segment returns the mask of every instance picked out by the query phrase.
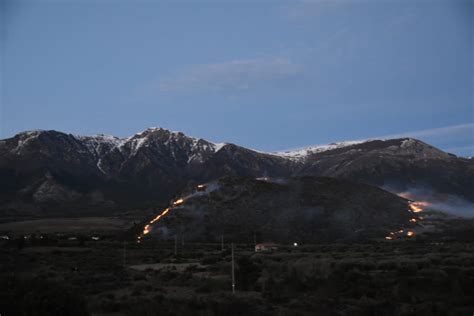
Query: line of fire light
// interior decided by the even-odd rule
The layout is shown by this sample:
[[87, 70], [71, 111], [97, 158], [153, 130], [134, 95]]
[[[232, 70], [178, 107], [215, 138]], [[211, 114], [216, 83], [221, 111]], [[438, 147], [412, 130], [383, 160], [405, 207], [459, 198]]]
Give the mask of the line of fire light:
[[[161, 213], [151, 220], [150, 219], [149, 223], [145, 225], [141, 235], [140, 234], [137, 238], [137, 242], [140, 243], [140, 242], [143, 237], [151, 232], [151, 225], [158, 221], [170, 211], [172, 209], [169, 207], [165, 209], [161, 212]], [[172, 203], [172, 206], [175, 207], [183, 204], [185, 200], [183, 198], [179, 198]], [[197, 189], [200, 190], [204, 189], [206, 186], [202, 184], [201, 184], [197, 186]]]
[[[144, 235], [147, 235], [151, 231], [150, 229], [152, 224], [153, 224], [159, 220], [164, 216], [170, 211], [170, 208], [166, 208], [166, 209], [161, 212], [161, 213], [151, 220], [150, 219], [149, 224], [145, 225], [142, 233], [139, 237], [138, 235], [138, 242], [140, 242], [140, 241]], [[178, 205], [183, 203], [182, 198], [181, 200], [180, 198], [181, 202], [177, 204], [174, 204], [180, 200], [173, 202], [173, 205]]]

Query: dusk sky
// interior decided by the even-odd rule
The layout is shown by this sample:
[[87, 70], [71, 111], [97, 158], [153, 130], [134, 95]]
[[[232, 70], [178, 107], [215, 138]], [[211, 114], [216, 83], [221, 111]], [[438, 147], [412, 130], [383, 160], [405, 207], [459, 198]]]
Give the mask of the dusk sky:
[[102, 133], [126, 137], [152, 126], [162, 127], [217, 142], [230, 142], [259, 150], [274, 151], [339, 141], [383, 137], [412, 136], [459, 155], [474, 155], [474, 0], [350, 1], [346, 0], [316, 1], [131, 1], [92, 0], [36, 1], [3, 0], [0, 5], [1, 43], [0, 138], [8, 138], [21, 131], [35, 129], [53, 129], [69, 133], [88, 135]]

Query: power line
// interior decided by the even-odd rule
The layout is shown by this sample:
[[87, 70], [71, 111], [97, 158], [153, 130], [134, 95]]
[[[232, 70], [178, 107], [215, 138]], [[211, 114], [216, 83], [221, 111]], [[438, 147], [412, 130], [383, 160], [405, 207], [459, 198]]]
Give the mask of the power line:
[[234, 258], [234, 245], [232, 242], [231, 246], [231, 250], [232, 266], [232, 293], [235, 294], [235, 274], [234, 269], [235, 271]]

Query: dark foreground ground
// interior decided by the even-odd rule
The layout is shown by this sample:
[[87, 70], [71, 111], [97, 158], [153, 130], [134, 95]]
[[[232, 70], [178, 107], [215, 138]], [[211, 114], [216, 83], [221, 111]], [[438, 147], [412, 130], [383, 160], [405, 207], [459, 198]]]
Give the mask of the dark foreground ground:
[[228, 243], [222, 252], [220, 244], [208, 244], [178, 243], [178, 255], [174, 255], [174, 244], [149, 241], [141, 244], [129, 242], [124, 245], [121, 241], [66, 240], [60, 241], [31, 240], [24, 242], [9, 240], [0, 244], [0, 312], [2, 316], [17, 315], [248, 315], [474, 315], [474, 242], [442, 242], [398, 241], [363, 244], [319, 244], [281, 247], [272, 253], [255, 253], [252, 245], [238, 244], [235, 248], [235, 260], [236, 294], [231, 293], [231, 256]]

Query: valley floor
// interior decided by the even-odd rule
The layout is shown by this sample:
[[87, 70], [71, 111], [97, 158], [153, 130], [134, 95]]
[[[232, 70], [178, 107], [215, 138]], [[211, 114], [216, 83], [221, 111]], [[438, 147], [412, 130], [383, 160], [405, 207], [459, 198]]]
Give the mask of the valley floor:
[[0, 314], [5, 315], [188, 315], [315, 315], [471, 315], [474, 311], [474, 242], [448, 242], [398, 241], [357, 244], [317, 244], [294, 246], [282, 246], [270, 253], [254, 253], [254, 245], [240, 244], [235, 245], [235, 266], [236, 294], [231, 293], [231, 255], [229, 243], [221, 251], [221, 244], [178, 243], [176, 256], [174, 243], [148, 241], [140, 244], [103, 239], [98, 241], [84, 240], [45, 241], [41, 240], [20, 242], [16, 240], [2, 241], [0, 245]]

